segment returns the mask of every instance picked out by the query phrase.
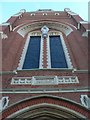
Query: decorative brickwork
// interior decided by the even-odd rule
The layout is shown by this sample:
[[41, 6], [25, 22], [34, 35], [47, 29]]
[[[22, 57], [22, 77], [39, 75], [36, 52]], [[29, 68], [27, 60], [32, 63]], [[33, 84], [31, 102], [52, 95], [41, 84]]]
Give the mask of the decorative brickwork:
[[[3, 111], [2, 114], [3, 119], [12, 117], [14, 118], [20, 116], [22, 119], [24, 116], [27, 118], [42, 120], [44, 117], [48, 120], [52, 119], [53, 120], [68, 117], [68, 119], [74, 118], [79, 119], [85, 118], [88, 120], [90, 111], [89, 107], [85, 107], [85, 101], [87, 101], [87, 97], [85, 98], [80, 96], [89, 96], [90, 90], [88, 84], [88, 39], [87, 32], [90, 31], [88, 27], [88, 23], [85, 22], [80, 16], [69, 9], [65, 9], [64, 11], [54, 11], [47, 9], [49, 10], [40, 10], [33, 12], [26, 12], [24, 9], [12, 16], [5, 24], [2, 24], [2, 29], [1, 33], [2, 41], [2, 89], [0, 90], [1, 98], [7, 96], [9, 100], [8, 105]], [[40, 36], [40, 55], [39, 57], [35, 51], [36, 56], [33, 57], [35, 62], [37, 56], [38, 56], [39, 62], [39, 67], [30, 69], [22, 69], [25, 60], [29, 42], [31, 36], [35, 37]], [[62, 48], [57, 52], [57, 56], [53, 58], [57, 64], [58, 53], [63, 53], [59, 58], [64, 54], [66, 59], [67, 67], [65, 68], [58, 68], [58, 66], [56, 68], [52, 68], [51, 63], [51, 59], [50, 36], [55, 36], [60, 36]], [[49, 29], [47, 37], [44, 36], [43, 40], [41, 29], [43, 26], [47, 26]], [[62, 59], [59, 63], [63, 64]], [[54, 43], [56, 38], [54, 37]], [[54, 52], [54, 57], [56, 54]], [[27, 62], [32, 62], [31, 60]], [[63, 52], [60, 51], [63, 50]], [[35, 47], [35, 42], [34, 45]]]
[[[62, 105], [64, 107], [72, 110], [72, 114], [71, 112], [72, 115], [73, 113], [72, 118], [74, 117], [73, 111], [76, 111], [75, 116], [78, 112], [80, 114], [78, 114], [76, 118], [80, 117], [85, 118], [86, 115], [88, 118], [88, 114], [89, 114], [87, 110], [84, 108], [85, 109], [81, 109], [84, 107], [81, 106], [80, 108], [80, 105], [69, 101], [67, 100], [65, 100], [62, 98], [52, 96], [48, 96], [46, 95], [44, 96], [36, 97], [29, 99], [28, 99], [24, 101], [22, 101], [18, 103], [17, 104], [10, 107], [3, 112], [3, 118], [5, 118], [11, 115], [15, 114], [15, 112], [16, 112], [27, 107], [40, 104], [45, 103], [51, 104], [53, 107], [53, 105], [57, 105], [61, 107]], [[79, 116], [78, 115], [82, 114], [84, 115], [82, 116], [83, 115]], [[70, 112], [69, 110], [68, 112]], [[17, 112], [16, 114], [18, 114]]]

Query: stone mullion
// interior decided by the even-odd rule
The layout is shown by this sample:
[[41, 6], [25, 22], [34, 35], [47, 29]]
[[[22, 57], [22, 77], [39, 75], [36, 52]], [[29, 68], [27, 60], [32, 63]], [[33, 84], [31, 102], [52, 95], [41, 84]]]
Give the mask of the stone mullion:
[[43, 39], [43, 68], [47, 68], [48, 64], [47, 66], [47, 39]]

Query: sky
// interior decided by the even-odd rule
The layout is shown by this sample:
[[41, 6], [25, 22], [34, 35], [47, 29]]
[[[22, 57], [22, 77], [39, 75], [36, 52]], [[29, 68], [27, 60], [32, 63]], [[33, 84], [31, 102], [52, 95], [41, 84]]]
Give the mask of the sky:
[[41, 0], [31, 0], [33, 1], [29, 0], [18, 0], [18, 3], [17, 0], [13, 0], [13, 2], [9, 1], [11, 0], [4, 1], [6, 0], [1, 0], [0, 5], [0, 23], [6, 22], [11, 16], [17, 13], [22, 9], [26, 9], [27, 12], [39, 10], [37, 9], [50, 9], [58, 11], [63, 11], [65, 7], [66, 8], [69, 8], [74, 12], [78, 14], [86, 21], [88, 21], [88, 2], [89, 4], [88, 0], [73, 0], [73, 3], [72, 0], [68, 2], [65, 0], [63, 0], [63, 2], [59, 0], [48, 0], [41, 2]]

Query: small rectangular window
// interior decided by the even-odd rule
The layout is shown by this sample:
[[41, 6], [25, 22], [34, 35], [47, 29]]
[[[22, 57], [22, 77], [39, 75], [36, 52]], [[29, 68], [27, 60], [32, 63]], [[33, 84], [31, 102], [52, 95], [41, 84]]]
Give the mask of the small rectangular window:
[[35, 13], [31, 13], [31, 16], [35, 16]]
[[55, 13], [55, 15], [59, 15], [59, 13]]
[[46, 16], [47, 14], [48, 13], [43, 13], [43, 16]]

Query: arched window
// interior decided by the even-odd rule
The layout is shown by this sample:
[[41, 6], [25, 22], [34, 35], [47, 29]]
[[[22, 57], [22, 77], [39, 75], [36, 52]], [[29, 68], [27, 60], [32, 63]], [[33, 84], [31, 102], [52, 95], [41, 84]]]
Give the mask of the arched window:
[[80, 98], [82, 105], [89, 109], [90, 109], [90, 98], [86, 95], [81, 95], [81, 98]]
[[40, 54], [40, 45], [41, 37], [39, 36], [30, 36], [30, 41], [29, 42], [27, 51], [24, 62], [22, 70], [23, 69], [30, 69], [39, 68], [39, 64]]
[[61, 39], [59, 35], [57, 36], [49, 36], [50, 43], [50, 47], [51, 61], [51, 68], [68, 68], [65, 56], [63, 48], [61, 41]]
[[8, 97], [2, 97], [0, 100], [0, 111], [4, 110], [8, 105], [9, 101]]
[[[66, 46], [65, 43], [63, 36], [61, 32], [58, 32], [56, 35], [56, 31], [54, 32], [55, 31], [51, 31], [49, 32], [48, 32], [46, 37], [43, 37], [42, 34], [38, 36], [38, 34], [34, 34], [34, 35], [30, 33], [29, 33], [23, 50], [20, 61], [19, 65], [17, 69], [19, 70], [26, 69], [33, 69], [38, 68], [36, 69], [47, 68], [66, 68], [64, 69], [72, 68], [72, 65], [68, 51]], [[43, 66], [46, 64], [47, 64], [47, 66]], [[46, 62], [45, 60], [46, 58]], [[52, 33], [54, 34], [51, 34]]]

